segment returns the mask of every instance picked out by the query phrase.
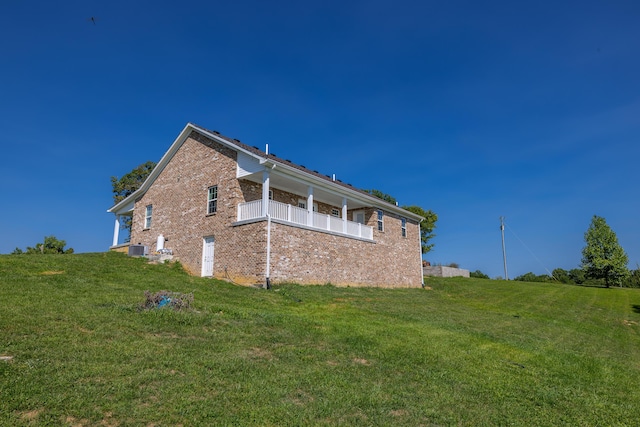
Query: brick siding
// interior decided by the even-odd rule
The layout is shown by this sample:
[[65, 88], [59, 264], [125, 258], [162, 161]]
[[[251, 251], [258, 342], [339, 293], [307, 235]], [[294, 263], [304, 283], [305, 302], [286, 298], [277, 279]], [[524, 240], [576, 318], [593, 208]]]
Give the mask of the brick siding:
[[[156, 251], [156, 239], [161, 233], [167, 240], [164, 247], [172, 249], [175, 256], [191, 274], [201, 275], [204, 237], [214, 237], [214, 277], [229, 279], [242, 284], [265, 283], [266, 269], [267, 220], [236, 225], [238, 203], [261, 199], [262, 189], [260, 184], [236, 178], [237, 152], [193, 131], [143, 196], [135, 202], [131, 243], [148, 245], [151, 252]], [[404, 287], [421, 285], [422, 281], [419, 241], [419, 224], [415, 221], [407, 220], [407, 237], [401, 237], [401, 218], [385, 211], [383, 232], [378, 231], [376, 210], [368, 207], [365, 211], [365, 222], [373, 228], [373, 242], [272, 222], [271, 227], [271, 282], [295, 282], [305, 284], [331, 283], [337, 285]], [[298, 199], [306, 199], [306, 195], [299, 195], [272, 188], [275, 200], [297, 206]], [[208, 187], [218, 185], [217, 213], [207, 216], [207, 199]], [[153, 205], [151, 228], [143, 229], [146, 205]], [[342, 208], [318, 202], [319, 213], [331, 214], [331, 208]], [[352, 219], [352, 210], [348, 211], [348, 220]]]

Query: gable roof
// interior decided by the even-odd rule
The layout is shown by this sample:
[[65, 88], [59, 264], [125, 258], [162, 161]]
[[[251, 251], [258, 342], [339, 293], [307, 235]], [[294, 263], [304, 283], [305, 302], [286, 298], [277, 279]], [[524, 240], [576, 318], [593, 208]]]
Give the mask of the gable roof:
[[423, 217], [387, 202], [353, 186], [328, 176], [263, 151], [256, 147], [245, 144], [239, 140], [225, 136], [214, 130], [210, 130], [192, 123], [188, 123], [178, 136], [139, 189], [120, 202], [111, 207], [107, 212], [119, 214], [131, 211], [136, 199], [142, 196], [149, 188], [164, 169], [171, 159], [194, 130], [212, 140], [216, 141], [237, 151], [243, 152], [257, 159], [266, 166], [277, 164], [282, 169], [288, 170], [293, 174], [314, 182], [319, 183], [361, 200], [367, 201], [369, 205], [393, 212], [414, 220], [421, 221]]

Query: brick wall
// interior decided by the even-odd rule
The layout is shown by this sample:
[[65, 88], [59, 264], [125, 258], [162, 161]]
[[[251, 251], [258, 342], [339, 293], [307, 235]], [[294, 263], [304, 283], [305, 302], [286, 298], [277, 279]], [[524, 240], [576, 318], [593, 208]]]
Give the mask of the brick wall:
[[272, 222], [271, 246], [271, 278], [273, 282], [293, 282], [305, 284], [331, 283], [336, 285], [398, 287], [420, 286], [422, 282], [418, 241], [416, 236], [417, 224], [413, 230], [409, 225], [408, 237], [400, 241], [390, 236], [380, 236], [374, 231], [374, 242], [348, 238]]
[[[203, 244], [203, 237], [208, 236], [215, 236], [215, 252], [214, 275], [221, 277], [225, 275], [224, 266], [233, 270], [239, 278], [245, 276], [250, 269], [247, 265], [258, 265], [265, 257], [254, 251], [242, 250], [248, 243], [237, 235], [231, 225], [237, 218], [237, 205], [245, 200], [236, 176], [236, 152], [204, 137], [194, 132], [183, 144], [143, 197], [135, 202], [131, 243], [141, 243], [149, 246], [151, 251], [155, 251], [157, 238], [161, 233], [167, 240], [164, 247], [172, 249], [175, 257], [180, 260], [191, 273], [200, 275]], [[207, 203], [208, 187], [218, 185], [217, 213], [207, 216]], [[145, 208], [150, 203], [153, 207], [152, 226], [148, 229], [143, 229]], [[237, 252], [244, 252], [243, 264], [237, 261]], [[247, 229], [261, 227], [256, 225]]]

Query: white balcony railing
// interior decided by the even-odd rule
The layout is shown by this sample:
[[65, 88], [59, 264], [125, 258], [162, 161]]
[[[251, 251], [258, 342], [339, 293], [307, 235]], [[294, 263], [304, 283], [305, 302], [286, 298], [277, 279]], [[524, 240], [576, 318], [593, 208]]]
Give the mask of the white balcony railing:
[[[268, 212], [271, 217], [275, 219], [309, 227], [348, 235], [373, 240], [373, 227], [350, 221], [344, 221], [340, 218], [325, 214], [313, 212], [311, 222], [309, 220], [309, 212], [305, 209], [272, 200], [269, 200]], [[258, 200], [249, 202], [238, 204], [238, 221], [249, 220], [263, 217], [262, 212], [262, 200]]]

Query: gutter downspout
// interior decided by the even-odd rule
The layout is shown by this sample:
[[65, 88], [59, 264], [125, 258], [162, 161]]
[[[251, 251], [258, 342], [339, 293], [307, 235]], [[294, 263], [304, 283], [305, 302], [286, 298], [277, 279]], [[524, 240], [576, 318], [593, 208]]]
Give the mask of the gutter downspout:
[[271, 250], [270, 248], [271, 244], [270, 239], [271, 241], [271, 216], [267, 212], [267, 237], [266, 260], [266, 289], [271, 289], [270, 276], [270, 254]]
[[418, 232], [419, 250], [420, 268], [421, 284], [422, 288], [425, 288], [424, 277], [424, 271], [422, 265], [422, 251], [421, 234], [420, 224], [424, 219], [423, 217], [418, 223]]
[[[265, 193], [264, 182], [264, 174], [269, 175], [269, 171], [265, 168], [263, 175], [263, 211], [267, 218], [267, 237], [266, 260], [266, 289], [271, 289], [270, 274], [270, 270], [271, 234], [271, 217], [269, 209], [270, 201], [268, 197], [268, 188]], [[277, 165], [273, 164], [271, 167], [271, 170], [275, 169]], [[267, 187], [269, 184], [269, 178], [267, 178]], [[267, 146], [267, 152], [268, 150], [268, 144]]]

